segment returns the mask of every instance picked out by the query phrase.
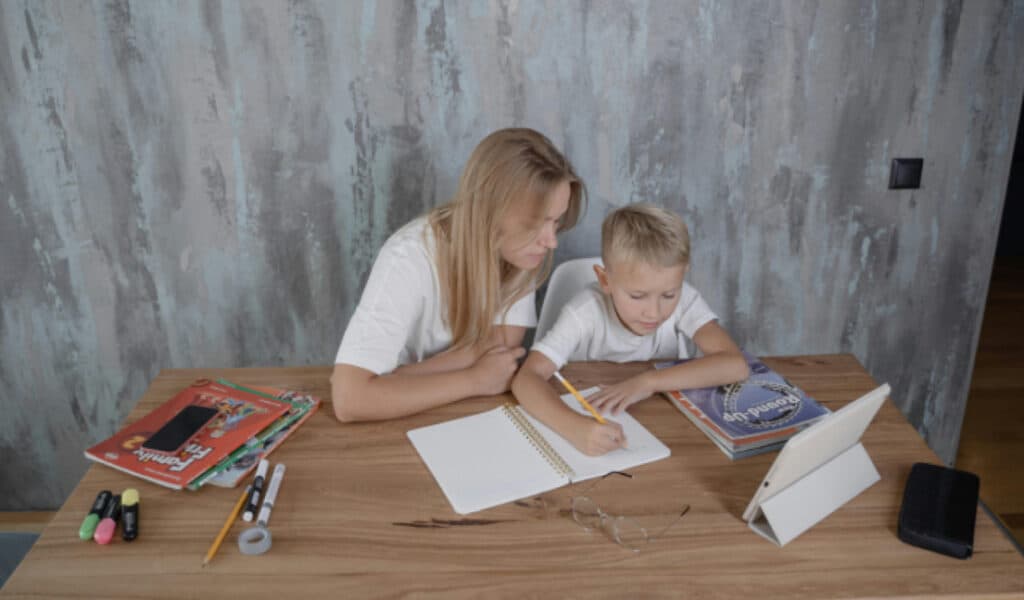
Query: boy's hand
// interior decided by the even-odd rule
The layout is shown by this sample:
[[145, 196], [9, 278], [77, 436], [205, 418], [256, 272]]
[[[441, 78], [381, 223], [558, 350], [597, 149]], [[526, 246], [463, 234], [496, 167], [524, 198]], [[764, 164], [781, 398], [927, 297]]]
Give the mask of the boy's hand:
[[653, 392], [645, 372], [621, 382], [610, 386], [603, 386], [599, 392], [590, 397], [589, 401], [597, 410], [614, 414], [619, 413], [638, 401], [648, 398]]
[[608, 421], [604, 424], [599, 423], [595, 420], [586, 417], [582, 427], [577, 428], [574, 432], [571, 441], [575, 447], [585, 454], [593, 456], [602, 455], [613, 450], [626, 446], [626, 439], [621, 425], [612, 421]]

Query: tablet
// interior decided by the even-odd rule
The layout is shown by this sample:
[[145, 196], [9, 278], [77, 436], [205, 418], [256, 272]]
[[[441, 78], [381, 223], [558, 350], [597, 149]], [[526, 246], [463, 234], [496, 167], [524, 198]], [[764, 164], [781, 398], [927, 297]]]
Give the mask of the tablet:
[[765, 476], [743, 514], [743, 519], [749, 521], [753, 516], [759, 504], [765, 501], [847, 450], [857, 443], [890, 392], [890, 385], [884, 384], [826, 417], [793, 437], [787, 442]]

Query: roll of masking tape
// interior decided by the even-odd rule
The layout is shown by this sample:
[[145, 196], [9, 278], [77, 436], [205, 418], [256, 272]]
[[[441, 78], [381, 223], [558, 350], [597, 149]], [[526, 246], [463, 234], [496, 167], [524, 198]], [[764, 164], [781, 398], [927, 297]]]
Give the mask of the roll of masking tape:
[[239, 549], [242, 554], [251, 555], [263, 554], [270, 549], [272, 537], [269, 529], [256, 525], [245, 530], [239, 535], [238, 542]]

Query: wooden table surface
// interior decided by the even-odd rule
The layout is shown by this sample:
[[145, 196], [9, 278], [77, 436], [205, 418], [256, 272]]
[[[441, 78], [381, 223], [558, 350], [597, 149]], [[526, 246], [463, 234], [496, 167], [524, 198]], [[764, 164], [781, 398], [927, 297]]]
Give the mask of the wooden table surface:
[[[661, 396], [636, 404], [630, 412], [673, 450], [671, 458], [633, 469], [634, 479], [607, 478], [587, 493], [611, 513], [633, 515], [644, 525], [657, 528], [684, 502], [692, 507], [687, 515], [637, 555], [618, 546], [601, 533], [584, 531], [567, 514], [570, 487], [464, 517], [454, 512], [405, 436], [406, 430], [489, 409], [508, 397], [467, 400], [396, 421], [341, 425], [333, 417], [329, 399], [329, 367], [218, 370], [165, 370], [155, 379], [128, 419], [134, 420], [199, 377], [222, 376], [242, 384], [260, 384], [308, 391], [325, 399], [323, 408], [270, 457], [289, 466], [270, 523], [274, 546], [265, 556], [242, 556], [234, 543], [243, 525], [237, 522], [214, 561], [203, 570], [200, 561], [241, 491], [208, 487], [195, 492], [169, 490], [98, 465], [92, 466], [3, 589], [1, 597], [176, 598], [285, 598], [409, 596], [670, 597], [729, 598], [1024, 597], [1024, 560], [983, 511], [978, 512], [974, 556], [964, 562], [903, 544], [896, 536], [897, 515], [905, 479], [916, 460], [941, 464], [898, 410], [887, 401], [862, 440], [880, 472], [882, 480], [781, 550], [753, 533], [739, 517], [777, 452], [731, 462]], [[765, 359], [768, 364], [834, 410], [873, 388], [876, 384], [850, 354]], [[76, 531], [99, 489], [139, 488], [141, 496], [141, 534], [135, 542], [116, 540], [108, 546], [79, 541]], [[588, 363], [568, 366], [564, 373], [583, 387], [618, 380], [648, 366]]]

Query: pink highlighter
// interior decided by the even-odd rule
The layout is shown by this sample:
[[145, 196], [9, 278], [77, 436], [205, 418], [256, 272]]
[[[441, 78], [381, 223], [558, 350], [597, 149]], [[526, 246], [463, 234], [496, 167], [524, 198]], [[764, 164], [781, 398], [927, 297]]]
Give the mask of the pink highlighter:
[[107, 544], [111, 541], [117, 526], [118, 521], [121, 515], [121, 496], [115, 495], [106, 505], [102, 518], [96, 529], [93, 537], [94, 541], [100, 544]]

